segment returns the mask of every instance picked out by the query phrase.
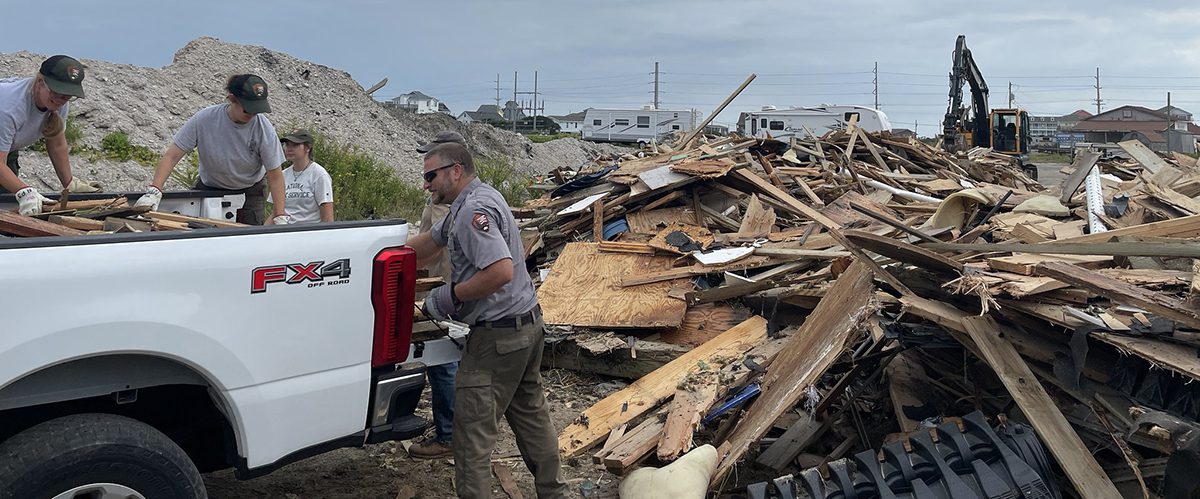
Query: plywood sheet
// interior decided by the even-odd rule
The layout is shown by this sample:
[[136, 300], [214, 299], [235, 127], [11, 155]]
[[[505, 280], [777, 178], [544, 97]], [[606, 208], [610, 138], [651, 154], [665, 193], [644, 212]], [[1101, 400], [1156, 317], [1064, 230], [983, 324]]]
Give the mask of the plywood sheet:
[[655, 235], [664, 227], [673, 223], [694, 223], [696, 216], [686, 207], [673, 207], [647, 211], [640, 211], [627, 214], [626, 219], [631, 232], [645, 234]]
[[708, 303], [689, 308], [684, 316], [682, 324], [680, 328], [660, 333], [660, 341], [678, 345], [697, 346], [708, 341], [749, 318], [751, 314], [747, 308], [722, 304]]
[[680, 326], [687, 306], [681, 301], [666, 296], [673, 280], [623, 288], [619, 284], [626, 275], [644, 274], [670, 269], [674, 258], [632, 254], [601, 253], [595, 243], [569, 243], [563, 250], [538, 291], [538, 297], [546, 324], [568, 324], [585, 327], [632, 327], [655, 328]]

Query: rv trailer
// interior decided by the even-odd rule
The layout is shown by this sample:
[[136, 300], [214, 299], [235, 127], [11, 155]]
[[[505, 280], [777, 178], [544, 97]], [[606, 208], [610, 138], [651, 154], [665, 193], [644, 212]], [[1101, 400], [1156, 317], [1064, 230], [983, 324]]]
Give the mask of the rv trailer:
[[806, 127], [815, 135], [820, 136], [834, 130], [844, 130], [852, 117], [858, 116], [857, 126], [868, 132], [891, 130], [891, 125], [885, 113], [874, 108], [850, 105], [841, 106], [795, 107], [784, 109], [777, 109], [772, 106], [764, 106], [762, 111], [741, 113], [738, 123], [738, 131], [741, 135], [760, 138], [787, 139], [793, 136], [803, 138], [807, 136]]
[[620, 109], [587, 109], [581, 129], [582, 139], [596, 142], [617, 142], [646, 144], [677, 131], [688, 131], [692, 123], [692, 112], [688, 110], [670, 110], [646, 108], [636, 110]]

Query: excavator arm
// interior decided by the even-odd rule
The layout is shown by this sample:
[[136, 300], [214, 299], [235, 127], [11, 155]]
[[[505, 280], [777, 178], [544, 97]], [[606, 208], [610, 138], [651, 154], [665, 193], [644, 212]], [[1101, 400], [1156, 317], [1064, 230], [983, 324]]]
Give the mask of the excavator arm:
[[[951, 151], [964, 150], [975, 145], [989, 134], [988, 87], [966, 44], [965, 35], [958, 35], [953, 56], [953, 65], [950, 73], [949, 104], [943, 123], [944, 146]], [[964, 84], [970, 87], [972, 106], [969, 108], [963, 107], [963, 88]], [[971, 132], [973, 139], [968, 141], [963, 132]]]

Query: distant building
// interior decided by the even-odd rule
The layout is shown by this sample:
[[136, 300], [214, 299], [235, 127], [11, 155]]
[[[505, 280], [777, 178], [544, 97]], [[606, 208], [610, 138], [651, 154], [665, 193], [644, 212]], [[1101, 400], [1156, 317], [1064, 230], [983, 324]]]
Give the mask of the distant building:
[[1029, 128], [1031, 147], [1039, 148], [1056, 147], [1059, 116], [1030, 116], [1030, 121]]
[[917, 134], [912, 130], [905, 128], [891, 128], [890, 131], [891, 136], [895, 138], [905, 139], [906, 138], [916, 138]]
[[[1172, 105], [1169, 109], [1170, 111], [1170, 117], [1175, 121], [1182, 121], [1189, 122], [1193, 121], [1193, 115], [1189, 112]], [[1168, 114], [1168, 107], [1165, 106], [1156, 110], [1156, 111], [1163, 114]]]
[[560, 126], [560, 132], [573, 133], [580, 133], [583, 120], [587, 110], [559, 116], [547, 116]]
[[730, 128], [728, 125], [714, 124], [710, 124], [704, 127], [704, 133], [708, 135], [723, 136], [729, 135]]
[[1057, 149], [1064, 151], [1069, 151], [1073, 149], [1076, 143], [1084, 142], [1086, 136], [1081, 132], [1076, 132], [1072, 131], [1077, 124], [1082, 120], [1093, 116], [1090, 112], [1083, 110], [1078, 110], [1072, 113], [1058, 117], [1057, 122], [1057, 131], [1055, 139]]
[[[1165, 113], [1139, 106], [1122, 106], [1079, 121], [1072, 131], [1083, 133], [1085, 142], [1102, 143], [1114, 143], [1131, 139], [1138, 139], [1153, 151], [1169, 152], [1196, 153], [1196, 136], [1200, 134], [1200, 128], [1189, 121], [1172, 119]], [[1172, 116], [1183, 116], [1176, 113], [1172, 109]]]
[[398, 96], [389, 101], [390, 105], [400, 109], [408, 110], [420, 114], [426, 114], [439, 112], [443, 109], [448, 113], [449, 109], [442, 105], [438, 99], [428, 96], [418, 91], [414, 91], [409, 93]]
[[476, 111], [465, 111], [456, 118], [460, 121], [468, 123], [473, 122], [495, 122], [504, 121], [504, 118], [499, 109], [496, 105], [480, 105]]

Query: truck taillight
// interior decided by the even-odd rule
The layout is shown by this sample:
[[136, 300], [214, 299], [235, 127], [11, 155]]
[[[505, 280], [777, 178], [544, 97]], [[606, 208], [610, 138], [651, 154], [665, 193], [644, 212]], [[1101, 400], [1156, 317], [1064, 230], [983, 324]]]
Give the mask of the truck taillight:
[[374, 310], [374, 329], [372, 361], [372, 367], [381, 367], [405, 361], [409, 352], [414, 314], [416, 263], [415, 251], [407, 247], [386, 248], [376, 256], [373, 262], [372, 285], [372, 299]]

